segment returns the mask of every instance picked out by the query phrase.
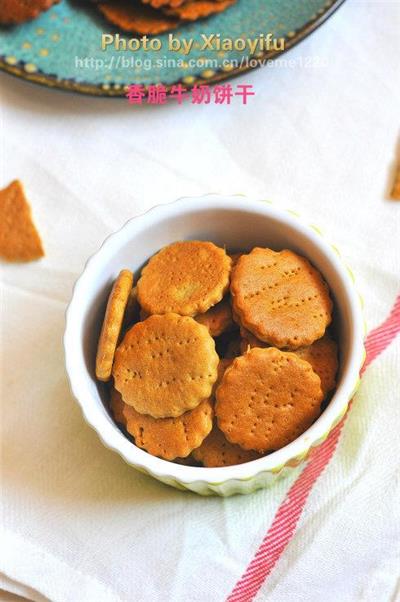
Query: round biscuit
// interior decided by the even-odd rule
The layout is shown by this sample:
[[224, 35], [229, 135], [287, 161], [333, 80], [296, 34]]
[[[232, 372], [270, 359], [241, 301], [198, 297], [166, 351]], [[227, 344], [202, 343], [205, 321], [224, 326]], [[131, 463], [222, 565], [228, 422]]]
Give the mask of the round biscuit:
[[170, 313], [162, 315], [152, 315], [144, 321], [135, 324], [126, 334], [116, 351], [113, 372], [115, 387], [120, 392], [125, 403], [134, 407], [139, 413], [148, 414], [156, 418], [175, 417], [195, 407], [203, 400], [210, 397], [216, 379], [219, 359], [215, 349], [215, 343], [205, 327], [199, 324], [192, 318]]
[[319, 272], [304, 258], [289, 250], [277, 252], [266, 248], [254, 248], [251, 253], [240, 258], [232, 274], [231, 287], [233, 310], [239, 317], [241, 325], [251, 332], [259, 339], [274, 346], [293, 350], [310, 344], [324, 335], [326, 328], [331, 321], [332, 304], [327, 286]]
[[143, 268], [141, 277], [138, 282], [138, 297], [141, 307], [150, 314], [163, 314], [172, 312], [182, 315], [193, 316], [204, 313], [222, 299], [229, 286], [229, 279], [231, 264], [231, 260], [224, 250], [210, 242], [198, 241], [181, 241], [166, 246], [150, 259], [149, 263]]
[[266, 349], [254, 348], [242, 357], [236, 358], [231, 366], [227, 369], [217, 390], [215, 411], [220, 429], [231, 443], [235, 443], [248, 450], [255, 450], [261, 453], [279, 449], [294, 440], [313, 423], [320, 413], [320, 405], [323, 398], [320, 379], [314, 372], [310, 364], [300, 359], [297, 355], [271, 347]]

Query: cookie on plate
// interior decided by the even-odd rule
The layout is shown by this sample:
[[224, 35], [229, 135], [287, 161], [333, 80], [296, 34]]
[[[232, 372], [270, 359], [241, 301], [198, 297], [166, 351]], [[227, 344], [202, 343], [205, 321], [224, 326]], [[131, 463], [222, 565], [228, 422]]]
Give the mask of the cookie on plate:
[[119, 274], [112, 288], [108, 301], [98, 344], [96, 360], [96, 377], [102, 381], [108, 381], [111, 376], [115, 352], [121, 330], [126, 306], [132, 289], [133, 279], [133, 275], [131, 271], [124, 269]]
[[234, 311], [238, 316], [242, 325], [259, 339], [271, 345], [292, 350], [309, 345], [323, 336], [332, 318], [332, 304], [327, 286], [319, 272], [304, 258], [289, 250], [277, 252], [266, 248], [254, 248], [249, 255], [243, 255], [239, 260], [232, 275], [231, 290]]
[[182, 315], [193, 316], [204, 313], [222, 299], [229, 286], [229, 278], [231, 266], [231, 260], [224, 250], [210, 242], [198, 241], [183, 241], [170, 244], [151, 258], [148, 264], [143, 268], [141, 277], [138, 282], [138, 298], [142, 309], [150, 314], [163, 314], [172, 312]]
[[215, 349], [215, 343], [205, 327], [199, 324], [192, 318], [171, 313], [163, 315], [152, 315], [144, 321], [136, 324], [126, 333], [123, 340], [116, 350], [113, 371], [115, 387], [120, 392], [125, 403], [134, 407], [137, 412], [150, 415], [155, 418], [176, 417], [196, 407], [201, 401], [210, 397], [216, 379], [219, 359]]
[[165, 8], [169, 8], [169, 7], [173, 8], [177, 7], [181, 5], [186, 1], [184, 0], [141, 0], [144, 4], [148, 4], [154, 8], [154, 9]]
[[320, 378], [312, 369], [311, 365], [293, 353], [285, 352], [272, 347], [266, 349], [254, 348], [242, 357], [236, 358], [231, 366], [226, 370], [221, 383], [217, 389], [215, 411], [219, 427], [229, 441], [249, 450], [254, 450], [261, 453], [279, 449], [294, 440], [308, 428], [318, 417], [323, 396]]
[[110, 22], [125, 31], [136, 33], [143, 35], [156, 35], [174, 29], [179, 25], [180, 21], [174, 17], [170, 17], [160, 11], [156, 11], [151, 7], [142, 4], [133, 0], [114, 0], [111, 2], [99, 2], [97, 6], [105, 18]]
[[176, 7], [166, 7], [162, 10], [168, 15], [174, 16], [186, 21], [194, 21], [200, 18], [204, 18], [214, 14], [222, 12], [235, 3], [236, 0], [188, 0]]
[[53, 5], [59, 2], [59, 0], [0, 0], [0, 24], [19, 24], [34, 19], [39, 16], [40, 13], [48, 9]]

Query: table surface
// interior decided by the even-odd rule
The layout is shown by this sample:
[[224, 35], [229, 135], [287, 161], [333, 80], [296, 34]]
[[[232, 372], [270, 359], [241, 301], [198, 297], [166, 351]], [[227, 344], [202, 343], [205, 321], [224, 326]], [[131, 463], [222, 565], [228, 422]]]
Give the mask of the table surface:
[[[104, 448], [95, 433], [84, 422], [70, 395], [63, 367], [62, 339], [65, 309], [75, 280], [89, 257], [109, 233], [146, 208], [181, 197], [212, 192], [241, 193], [270, 200], [301, 213], [339, 247], [357, 276], [357, 285], [366, 302], [365, 313], [370, 330], [385, 321], [398, 292], [399, 222], [400, 204], [388, 199], [396, 161], [400, 160], [399, 134], [400, 78], [400, 2], [348, 0], [326, 24], [274, 66], [243, 75], [232, 83], [253, 84], [256, 93], [248, 105], [131, 107], [125, 100], [96, 99], [52, 91], [2, 75], [2, 155], [1, 186], [18, 177], [24, 182], [46, 250], [46, 259], [31, 265], [3, 265], [1, 274], [5, 315], [2, 337], [4, 419], [2, 472], [4, 516], [6, 522], [9, 559], [0, 562], [0, 587], [35, 600], [85, 600], [217, 601], [225, 599], [255, 553], [281, 503], [300, 471], [271, 489], [245, 497], [205, 500], [167, 488], [129, 468], [117, 455]], [[400, 348], [394, 343], [368, 370], [333, 459], [313, 489], [292, 540], [258, 594], [258, 600], [286, 601], [395, 600], [398, 583], [395, 536], [399, 520], [395, 487], [399, 445], [393, 423], [400, 418], [398, 393], [393, 388]]]

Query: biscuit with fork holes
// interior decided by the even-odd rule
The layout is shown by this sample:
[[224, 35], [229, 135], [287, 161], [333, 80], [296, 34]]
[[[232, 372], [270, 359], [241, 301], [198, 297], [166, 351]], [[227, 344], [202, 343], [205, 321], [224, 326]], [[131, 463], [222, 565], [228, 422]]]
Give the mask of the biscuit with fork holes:
[[231, 289], [233, 309], [239, 318], [241, 325], [254, 334], [259, 339], [275, 347], [293, 350], [310, 344], [322, 337], [331, 321], [332, 305], [327, 285], [318, 271], [304, 258], [289, 250], [277, 252], [266, 248], [255, 248], [251, 253], [240, 258], [232, 274]]
[[176, 417], [196, 407], [201, 401], [210, 397], [216, 380], [219, 359], [215, 349], [215, 343], [205, 327], [199, 324], [192, 318], [170, 313], [162, 315], [152, 315], [144, 321], [136, 323], [126, 334], [116, 351], [113, 372], [115, 387], [121, 394], [125, 403], [132, 406], [140, 413], [151, 415], [155, 418]]
[[154, 255], [143, 269], [141, 277], [138, 282], [138, 298], [142, 309], [150, 314], [164, 314], [170, 312], [182, 315], [193, 316], [204, 313], [222, 299], [229, 286], [229, 278], [231, 266], [231, 259], [223, 249], [210, 242], [198, 241], [182, 241], [170, 244]]
[[311, 365], [293, 353], [285, 352], [271, 347], [266, 349], [254, 348], [245, 355], [235, 359], [232, 365], [226, 370], [221, 382], [216, 391], [216, 402], [215, 411], [219, 427], [229, 441], [248, 450], [254, 450], [260, 453], [279, 449], [294, 440], [308, 428], [318, 417], [323, 396], [320, 379], [312, 369]]

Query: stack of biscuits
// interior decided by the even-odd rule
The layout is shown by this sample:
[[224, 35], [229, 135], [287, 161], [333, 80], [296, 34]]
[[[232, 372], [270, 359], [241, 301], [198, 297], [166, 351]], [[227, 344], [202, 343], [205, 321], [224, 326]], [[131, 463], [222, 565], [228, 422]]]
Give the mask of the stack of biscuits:
[[328, 332], [332, 319], [332, 303], [327, 285], [318, 271], [304, 258], [289, 250], [276, 251], [266, 248], [254, 248], [251, 252], [231, 255], [211, 242], [183, 241], [170, 244], [152, 257], [143, 269], [136, 285], [131, 270], [122, 270], [116, 280], [109, 297], [99, 341], [96, 362], [96, 377], [110, 386], [110, 409], [116, 421], [137, 446], [156, 456], [167, 460], [209, 467], [226, 466], [251, 461], [286, 445], [303, 433], [319, 416], [323, 402], [327, 400], [335, 387], [338, 364], [336, 343]]
[[[177, 28], [181, 23], [195, 21], [223, 11], [233, 4], [236, 0], [102, 0], [91, 1], [110, 23], [124, 31], [142, 35], [156, 35]], [[34, 19], [42, 12], [48, 9], [60, 0], [0, 0], [0, 24], [17, 24]]]

